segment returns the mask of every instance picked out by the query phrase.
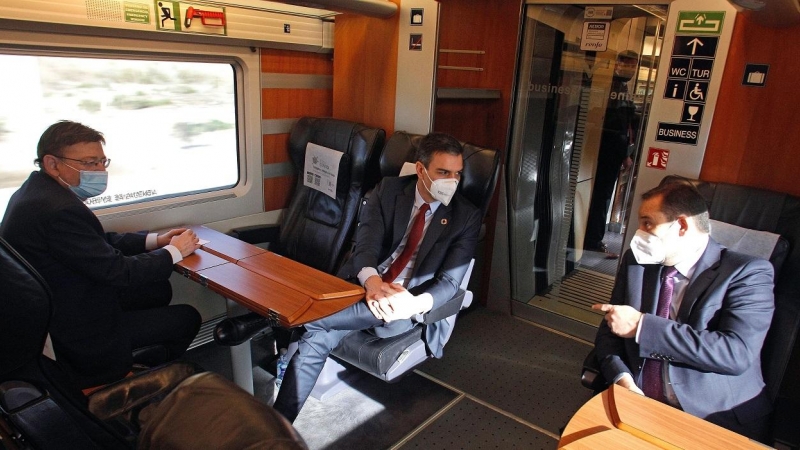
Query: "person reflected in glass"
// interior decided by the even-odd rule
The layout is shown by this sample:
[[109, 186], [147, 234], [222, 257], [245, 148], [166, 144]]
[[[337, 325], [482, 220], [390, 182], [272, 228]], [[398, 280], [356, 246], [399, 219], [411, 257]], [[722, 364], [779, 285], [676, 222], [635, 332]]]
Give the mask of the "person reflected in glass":
[[39, 167], [11, 197], [0, 227], [0, 236], [21, 254], [42, 276], [52, 291], [54, 311], [49, 330], [54, 358], [77, 388], [85, 389], [115, 381], [126, 376], [135, 364], [154, 366], [180, 357], [197, 334], [201, 321], [200, 314], [190, 305], [168, 305], [173, 297], [169, 279], [175, 264], [199, 248], [198, 238], [192, 230], [176, 229], [160, 234], [143, 232], [133, 233], [105, 232], [99, 220], [84, 202], [88, 199], [102, 194], [107, 186], [109, 161], [104, 152], [105, 139], [101, 133], [80, 123], [62, 120], [47, 128], [39, 140], [35, 162]]
[[616, 59], [609, 97], [604, 118], [596, 171], [588, 215], [584, 244], [584, 250], [604, 253], [607, 259], [617, 259], [619, 255], [610, 251], [603, 240], [607, 224], [606, 219], [617, 179], [621, 170], [628, 170], [632, 164], [632, 153], [634, 149], [639, 120], [633, 100], [633, 94], [629, 93], [628, 83], [635, 75], [638, 63], [638, 53], [627, 50], [620, 53]]

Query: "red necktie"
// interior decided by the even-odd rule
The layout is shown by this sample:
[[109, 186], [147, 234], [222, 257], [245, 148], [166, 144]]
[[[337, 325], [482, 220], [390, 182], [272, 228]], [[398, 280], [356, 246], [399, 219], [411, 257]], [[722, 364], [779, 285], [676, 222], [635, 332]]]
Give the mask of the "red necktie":
[[405, 246], [399, 256], [393, 262], [387, 271], [382, 277], [383, 281], [390, 283], [393, 282], [406, 266], [417, 247], [421, 239], [423, 233], [425, 221], [425, 215], [429, 208], [428, 203], [424, 203], [420, 208], [412, 223], [408, 237]]
[[[644, 394], [648, 397], [664, 402], [662, 369], [663, 361], [656, 359], [646, 359], [642, 372], [642, 385]], [[674, 277], [677, 273], [677, 269], [673, 267], [667, 267], [665, 273], [665, 278], [660, 290], [656, 314], [660, 317], [668, 318], [674, 287]]]

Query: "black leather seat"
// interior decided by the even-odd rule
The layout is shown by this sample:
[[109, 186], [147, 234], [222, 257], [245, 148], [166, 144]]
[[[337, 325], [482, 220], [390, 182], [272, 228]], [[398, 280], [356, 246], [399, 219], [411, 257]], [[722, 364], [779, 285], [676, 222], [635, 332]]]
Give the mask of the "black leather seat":
[[[44, 281], [32, 267], [4, 241], [0, 239], [0, 366], [0, 448], [66, 449], [197, 448], [274, 448], [299, 449], [307, 447], [288, 422], [269, 407], [253, 400], [251, 396], [218, 375], [205, 372], [191, 364], [176, 362], [129, 377], [95, 391], [88, 398], [70, 384], [56, 362], [42, 355], [52, 310], [50, 293]], [[223, 396], [228, 402], [219, 401]]]
[[[762, 371], [769, 394], [775, 406], [773, 417], [773, 440], [796, 449], [800, 444], [800, 430], [797, 426], [797, 410], [800, 406], [797, 390], [790, 387], [797, 378], [797, 371], [800, 366], [797, 336], [800, 328], [800, 267], [800, 198], [777, 192], [737, 185], [690, 180], [696, 186], [707, 202], [711, 219], [747, 229], [770, 232], [780, 236], [773, 249], [766, 249], [766, 253], [775, 268], [775, 314], [762, 350]], [[582, 375], [582, 385], [599, 392], [607, 387], [607, 382], [598, 371], [599, 365], [592, 351], [587, 357]], [[714, 228], [712, 224], [712, 237], [716, 238]], [[786, 373], [794, 367], [795, 373]]]
[[[419, 324], [407, 332], [391, 338], [379, 338], [366, 331], [355, 331], [347, 335], [333, 351], [332, 355], [386, 381], [395, 381], [431, 356], [426, 347], [424, 340], [424, 326], [442, 320], [451, 320], [451, 331], [457, 314], [462, 307], [467, 307], [471, 303], [472, 293], [466, 290], [470, 271], [466, 276], [458, 293], [442, 306], [423, 315]], [[479, 208], [485, 215], [492, 198], [498, 177], [500, 165], [498, 152], [464, 143], [464, 167], [458, 191]], [[387, 142], [380, 158], [380, 166], [381, 176], [398, 176], [404, 164], [414, 162], [417, 143], [424, 137], [399, 131], [394, 133]], [[326, 368], [312, 395], [320, 399], [327, 394], [325, 385], [339, 376], [331, 377], [331, 371], [338, 372], [340, 366], [332, 368]]]
[[[269, 243], [269, 250], [328, 273], [335, 273], [342, 261], [350, 244], [355, 227], [360, 199], [376, 184], [378, 177], [378, 158], [385, 139], [385, 133], [382, 129], [372, 128], [357, 123], [335, 119], [305, 117], [298, 120], [293, 127], [288, 142], [290, 156], [297, 173], [301, 175], [305, 164], [306, 148], [310, 142], [342, 153], [339, 169], [335, 199], [305, 185], [303, 176], [298, 176], [293, 195], [281, 225], [243, 227], [232, 230], [230, 234], [238, 239], [254, 244]], [[217, 342], [227, 345], [237, 345], [245, 341], [268, 325], [266, 320], [254, 314], [248, 314], [240, 318], [227, 319], [218, 325], [215, 334]]]

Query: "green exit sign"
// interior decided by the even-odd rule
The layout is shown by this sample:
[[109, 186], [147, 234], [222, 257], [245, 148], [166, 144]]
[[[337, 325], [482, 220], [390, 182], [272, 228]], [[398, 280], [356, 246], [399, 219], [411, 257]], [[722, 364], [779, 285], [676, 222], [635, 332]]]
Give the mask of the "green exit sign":
[[722, 29], [725, 13], [724, 11], [680, 11], [679, 14], [676, 33], [703, 34], [720, 34]]

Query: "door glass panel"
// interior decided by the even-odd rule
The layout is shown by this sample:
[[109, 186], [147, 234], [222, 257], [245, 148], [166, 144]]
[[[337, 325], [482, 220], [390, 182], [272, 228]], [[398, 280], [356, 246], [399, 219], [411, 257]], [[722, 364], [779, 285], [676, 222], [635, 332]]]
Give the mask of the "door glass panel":
[[[608, 301], [621, 250], [630, 196], [636, 178], [635, 167], [641, 151], [640, 138], [646, 124], [667, 11], [666, 6], [618, 5], [603, 8], [609, 19], [588, 19], [586, 5], [527, 5], [520, 49], [517, 88], [513, 117], [511, 148], [508, 159], [508, 196], [512, 299], [549, 313], [568, 317], [595, 328], [602, 317], [590, 309], [591, 304]], [[587, 22], [601, 22], [600, 31], [588, 26]]]

